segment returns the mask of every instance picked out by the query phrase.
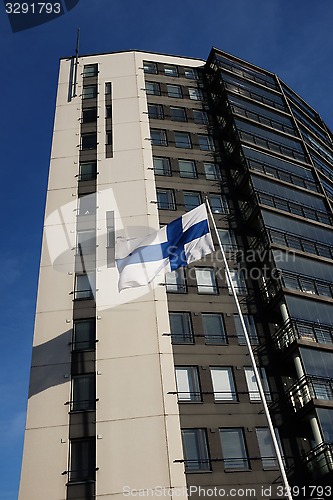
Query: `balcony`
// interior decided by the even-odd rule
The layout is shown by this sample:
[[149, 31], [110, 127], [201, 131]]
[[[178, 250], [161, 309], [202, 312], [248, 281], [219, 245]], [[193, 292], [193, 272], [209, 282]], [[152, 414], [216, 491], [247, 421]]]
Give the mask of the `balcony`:
[[301, 292], [308, 295], [314, 295], [331, 299], [333, 298], [333, 283], [330, 281], [321, 280], [303, 275], [280, 270], [280, 276], [264, 282], [261, 289], [263, 300], [267, 303], [271, 302], [283, 288], [298, 292]]
[[295, 341], [300, 340], [304, 340], [322, 344], [333, 343], [333, 326], [315, 323], [297, 319], [291, 319], [284, 324], [274, 335], [272, 338], [276, 349], [281, 350], [285, 349]]
[[291, 387], [287, 390], [285, 394], [294, 411], [297, 412], [312, 400], [316, 399], [317, 400], [333, 402], [333, 379], [308, 375], [306, 375], [300, 379]]
[[318, 478], [319, 480], [324, 476], [333, 473], [333, 443], [322, 443], [312, 450], [305, 455], [302, 460], [312, 478], [317, 480]]

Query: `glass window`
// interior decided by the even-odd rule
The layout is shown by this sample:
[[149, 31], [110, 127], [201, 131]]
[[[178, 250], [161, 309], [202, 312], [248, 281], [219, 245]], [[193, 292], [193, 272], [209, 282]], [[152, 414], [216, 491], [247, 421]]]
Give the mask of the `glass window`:
[[97, 121], [97, 108], [95, 107], [91, 108], [83, 109], [82, 112], [82, 123], [92, 123]]
[[[240, 271], [236, 270], [230, 270], [231, 280], [234, 286], [235, 290], [237, 294], [247, 294], [247, 287], [245, 277], [244, 270], [241, 269]], [[228, 283], [228, 286], [229, 294], [233, 293], [230, 284]], [[227, 283], [228, 279], [226, 275], [226, 277]]]
[[220, 180], [221, 178], [221, 174], [219, 165], [215, 163], [209, 162], [204, 162], [203, 164], [204, 168], [205, 176], [207, 180]]
[[[263, 469], [277, 468], [278, 464], [272, 438], [270, 432], [268, 428], [256, 428], [256, 433], [261, 457], [262, 465]], [[281, 446], [278, 433], [276, 428], [275, 433], [279, 444], [280, 452], [281, 450]]]
[[216, 195], [210, 194], [210, 200], [211, 208], [213, 213], [219, 213], [228, 214], [229, 212], [229, 208], [227, 200], [225, 196], [223, 195]]
[[167, 146], [167, 142], [166, 131], [161, 129], [151, 129], [150, 131], [151, 137], [151, 141], [152, 145], [157, 146]]
[[79, 255], [92, 253], [95, 251], [96, 247], [96, 239], [95, 230], [88, 230], [84, 231], [78, 231], [77, 234], [77, 254]]
[[193, 343], [194, 339], [193, 340], [193, 335], [191, 322], [190, 313], [186, 312], [169, 312], [169, 319], [170, 325], [172, 344], [184, 344]]
[[174, 132], [175, 140], [175, 146], [179, 148], [191, 149], [192, 147], [190, 136], [190, 134], [186, 132]]
[[81, 137], [81, 149], [83, 150], [87, 150], [96, 149], [97, 147], [97, 133], [88, 133], [86, 134], [82, 134]]
[[198, 369], [196, 366], [175, 366], [176, 382], [178, 398], [178, 402], [190, 402], [201, 401], [201, 395], [199, 382]]
[[185, 268], [181, 267], [177, 269], [168, 273], [166, 273], [166, 292], [186, 293], [187, 289], [186, 287], [186, 283], [184, 269]]
[[158, 82], [148, 82], [148, 80], [145, 84], [146, 94], [149, 95], [161, 95], [160, 86]]
[[161, 105], [157, 104], [148, 104], [148, 117], [151, 119], [164, 119], [163, 108]]
[[214, 142], [212, 137], [207, 135], [198, 135], [199, 147], [201, 150], [208, 151], [214, 151], [215, 149], [215, 147]]
[[94, 295], [95, 287], [95, 274], [91, 272], [91, 273], [87, 272], [89, 273], [77, 274], [75, 278], [75, 299], [92, 299]]
[[245, 446], [244, 434], [242, 428], [222, 428], [219, 430], [224, 462], [224, 467], [226, 470], [231, 469], [249, 469], [249, 464], [246, 447]]
[[180, 177], [195, 178], [197, 177], [196, 166], [194, 161], [190, 160], [178, 160], [178, 162]]
[[164, 74], [167, 76], [178, 77], [178, 71], [176, 66], [172, 65], [164, 65]]
[[165, 210], [175, 210], [175, 203], [174, 194], [173, 190], [169, 189], [158, 189], [156, 190], [157, 194], [157, 203], [158, 209]]
[[72, 398], [71, 411], [83, 411], [95, 409], [96, 400], [95, 381], [95, 374], [84, 374], [86, 375], [74, 376], [72, 378]]
[[92, 180], [96, 179], [97, 170], [97, 166], [96, 162], [82, 162], [84, 163], [80, 163], [79, 170], [79, 180], [81, 181], [88, 180]]
[[192, 68], [185, 68], [184, 71], [185, 78], [190, 79], [196, 79], [198, 78], [198, 74], [196, 69]]
[[222, 244], [224, 250], [227, 251], [236, 251], [237, 249], [237, 244], [235, 235], [233, 230], [227, 229], [218, 229], [218, 234]]
[[83, 72], [83, 77], [93, 77], [97, 76], [98, 72], [98, 64], [90, 64], [88, 65], [84, 65]]
[[111, 146], [112, 146], [112, 133], [111, 131], [107, 131], [106, 134], [105, 138], [106, 144], [106, 145]]
[[188, 88], [189, 96], [190, 99], [193, 100], [201, 100], [203, 99], [203, 95], [201, 89], [195, 88]]
[[197, 283], [198, 293], [211, 294], [217, 294], [217, 287], [215, 275], [213, 269], [207, 268], [195, 268], [195, 272], [196, 278]]
[[235, 387], [232, 369], [231, 367], [210, 367], [211, 376], [214, 394], [214, 401], [237, 401], [237, 395]]
[[112, 87], [110, 82], [106, 82], [105, 85], [105, 95], [111, 95], [112, 91]]
[[206, 471], [210, 470], [210, 463], [208, 451], [206, 431], [205, 429], [182, 429], [182, 436], [184, 453], [185, 461], [185, 471], [188, 472]]
[[[255, 345], [259, 343], [256, 327], [253, 315], [243, 314], [244, 321], [250, 340], [251, 345]], [[240, 319], [238, 314], [234, 314], [234, 319], [237, 337], [238, 337], [238, 341], [241, 346], [246, 344], [245, 338], [241, 324]]]
[[170, 107], [171, 120], [176, 121], [182, 122], [186, 122], [187, 120], [187, 118], [185, 108], [179, 107]]
[[95, 479], [96, 461], [96, 451], [95, 438], [90, 438], [88, 439], [76, 439], [70, 441], [70, 462], [69, 481], [72, 482], [90, 481]]
[[91, 350], [95, 348], [95, 318], [80, 320], [74, 322], [73, 329], [73, 350], [77, 351], [86, 350]]
[[153, 159], [153, 163], [154, 171], [155, 175], [161, 175], [170, 176], [171, 174], [170, 158], [160, 157], [155, 157], [154, 155]]
[[192, 210], [200, 205], [201, 205], [201, 196], [200, 192], [189, 191], [185, 191], [183, 192], [184, 200], [185, 210], [188, 211]]
[[223, 318], [222, 314], [214, 313], [203, 313], [202, 316], [203, 326], [205, 338], [205, 344], [227, 344], [227, 339], [224, 324]]
[[323, 436], [324, 441], [328, 443], [332, 443], [333, 441], [333, 413], [332, 409], [318, 408], [316, 409], [319, 420], [320, 425]]
[[176, 85], [166, 84], [167, 92], [168, 97], [177, 98], [182, 98], [182, 91], [180, 86], [178, 85]]
[[197, 110], [193, 109], [193, 118], [195, 123], [200, 124], [208, 124], [209, 122], [208, 116], [206, 112], [202, 110]]
[[155, 62], [143, 61], [143, 65], [144, 73], [149, 74], [156, 74], [158, 73], [157, 69], [157, 65]]
[[86, 85], [88, 86], [83, 86], [82, 97], [82, 99], [89, 99], [96, 98], [97, 96], [97, 85]]
[[78, 215], [80, 216], [95, 215], [96, 211], [96, 193], [92, 193], [92, 194], [81, 196], [78, 199]]
[[[249, 393], [249, 398], [251, 402], [257, 401], [261, 402], [261, 399], [253, 368], [249, 367], [244, 368], [246, 380]], [[259, 370], [261, 381], [265, 395], [267, 401], [271, 401], [271, 397], [267, 378], [265, 368], [261, 367], [260, 366]]]
[[105, 108], [105, 118], [112, 118], [112, 106], [108, 105]]

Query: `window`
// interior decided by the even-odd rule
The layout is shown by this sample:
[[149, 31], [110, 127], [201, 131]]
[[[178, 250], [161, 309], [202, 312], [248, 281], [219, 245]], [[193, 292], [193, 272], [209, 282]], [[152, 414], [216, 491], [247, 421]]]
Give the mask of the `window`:
[[224, 250], [227, 251], [236, 251], [237, 249], [237, 244], [235, 236], [233, 230], [227, 229], [218, 229], [218, 234], [222, 244]]
[[[231, 280], [236, 292], [236, 294], [247, 294], [247, 287], [245, 277], [244, 270], [241, 269], [240, 271], [234, 270], [230, 270]], [[226, 280], [228, 284], [228, 288], [229, 294], [232, 294], [232, 290], [230, 285], [228, 281], [227, 274], [226, 276]]]
[[223, 318], [222, 314], [212, 313], [203, 313], [202, 316], [203, 325], [205, 338], [205, 344], [226, 344], [227, 340], [225, 331]]
[[169, 318], [171, 334], [172, 344], [184, 344], [193, 343], [193, 335], [191, 322], [190, 313], [186, 312], [169, 312]]
[[231, 367], [211, 367], [210, 369], [215, 401], [237, 401], [237, 395], [235, 387], [232, 369]]
[[[264, 469], [278, 468], [278, 463], [275, 450], [269, 428], [256, 428], [256, 432], [261, 458], [263, 470]], [[280, 450], [282, 453], [282, 447], [280, 441], [279, 435], [277, 429], [275, 429], [275, 436], [277, 439]]]
[[162, 175], [169, 176], [171, 175], [171, 171], [170, 162], [169, 158], [161, 157], [153, 157], [153, 163], [154, 171], [155, 175]]
[[105, 85], [105, 95], [111, 95], [112, 91], [112, 87], [110, 82], [106, 82]]
[[196, 69], [192, 68], [185, 68], [184, 71], [185, 78], [190, 79], [197, 79], [198, 77], [198, 75]]
[[94, 295], [93, 294], [95, 290], [95, 273], [85, 273], [83, 274], [77, 274], [75, 278], [75, 292], [74, 294], [75, 300], [82, 299], [92, 299]]
[[95, 385], [95, 374], [84, 374], [86, 375], [73, 376], [72, 381], [72, 394], [71, 411], [83, 411], [95, 409], [96, 396]]
[[164, 65], [164, 74], [167, 76], [178, 77], [178, 71], [176, 66], [170, 65]]
[[165, 210], [175, 210], [175, 205], [174, 194], [173, 190], [169, 189], [158, 189], [156, 190], [157, 194], [157, 203], [158, 209]]
[[96, 107], [92, 108], [82, 109], [82, 123], [92, 123], [97, 121], [97, 108]]
[[83, 77], [93, 77], [97, 76], [98, 72], [98, 65], [96, 64], [90, 64], [88, 65], [84, 65], [83, 72]]
[[[256, 327], [253, 315], [243, 314], [244, 321], [250, 340], [251, 345], [255, 345], [259, 343]], [[241, 346], [246, 344], [245, 338], [241, 324], [240, 319], [238, 314], [234, 314], [234, 319], [237, 337], [238, 337], [238, 342]]]
[[106, 133], [105, 142], [106, 140], [106, 145], [111, 146], [112, 146], [112, 133], [111, 131], [107, 131]]
[[154, 62], [143, 61], [143, 65], [144, 73], [149, 74], [156, 74], [158, 73], [157, 68], [157, 64]]
[[96, 212], [96, 193], [93, 193], [88, 195], [80, 196], [78, 200], [78, 215], [81, 216], [94, 215]]
[[205, 162], [203, 163], [205, 174], [205, 176], [207, 180], [220, 180], [221, 178], [221, 174], [219, 165], [215, 163], [209, 162]]
[[186, 122], [187, 120], [185, 109], [186, 108], [178, 107], [170, 107], [171, 120], [176, 121], [182, 122]]
[[82, 99], [89, 99], [96, 98], [97, 96], [97, 85], [89, 85], [87, 86], [83, 86], [82, 97]]
[[69, 481], [71, 482], [95, 480], [96, 460], [96, 451], [95, 438], [90, 438], [88, 439], [79, 439], [70, 441], [70, 462]]
[[184, 191], [183, 193], [184, 199], [185, 211], [189, 211], [197, 207], [201, 204], [201, 195], [199, 192], [191, 191]]
[[96, 247], [96, 241], [95, 230], [88, 230], [84, 231], [79, 231], [77, 234], [77, 254], [79, 255], [92, 253], [95, 251]]
[[205, 429], [182, 429], [182, 436], [184, 452], [185, 462], [185, 472], [191, 472], [206, 471], [210, 470], [210, 463], [208, 451], [206, 431]]
[[224, 467], [226, 470], [231, 469], [239, 470], [240, 469], [249, 469], [249, 464], [246, 447], [245, 446], [244, 436], [242, 428], [222, 428], [219, 430], [224, 462]]
[[150, 133], [151, 135], [151, 141], [152, 145], [159, 146], [167, 146], [167, 144], [166, 131], [161, 129], [151, 129]]
[[215, 147], [214, 142], [212, 137], [207, 135], [198, 135], [199, 146], [200, 150], [207, 151], [214, 151], [215, 149]]
[[188, 88], [189, 96], [190, 99], [193, 100], [201, 100], [203, 99], [203, 95], [201, 89], [195, 88]]
[[175, 146], [179, 148], [191, 149], [192, 147], [190, 136], [190, 134], [186, 132], [174, 132], [175, 140]]
[[195, 272], [196, 278], [197, 283], [198, 293], [211, 294], [217, 294], [217, 287], [215, 275], [213, 269], [207, 268], [195, 268]]
[[187, 290], [186, 285], [184, 269], [185, 268], [181, 267], [171, 272], [167, 273], [166, 274], [166, 292], [186, 293]]
[[105, 117], [106, 119], [111, 118], [112, 118], [112, 107], [113, 106], [107, 105], [105, 109]]
[[91, 350], [95, 348], [95, 319], [94, 318], [90, 319], [80, 320], [74, 322], [73, 333], [73, 350], [77, 351], [86, 350]]
[[229, 213], [229, 209], [227, 200], [225, 196], [223, 195], [216, 195], [210, 194], [210, 200], [211, 208], [213, 213], [220, 213], [227, 214]]
[[81, 149], [83, 150], [87, 150], [96, 149], [97, 147], [97, 133], [88, 133], [86, 134], [82, 134], [81, 137]]
[[180, 86], [178, 85], [176, 85], [166, 84], [167, 92], [168, 97], [177, 98], [182, 98], [182, 91]]
[[148, 80], [145, 84], [146, 94], [149, 95], [157, 95], [159, 96], [161, 94], [159, 82], [148, 82]]
[[201, 395], [199, 382], [198, 369], [196, 366], [175, 366], [176, 381], [178, 400], [180, 402], [194, 402], [201, 401]]
[[163, 108], [161, 105], [157, 104], [148, 104], [148, 115], [150, 119], [164, 119]]
[[193, 109], [193, 118], [195, 123], [200, 124], [208, 124], [209, 122], [208, 116], [206, 112], [201, 110], [197, 110]]
[[180, 177], [195, 178], [197, 177], [195, 162], [190, 160], [178, 160], [178, 162]]
[[80, 163], [79, 170], [79, 179], [80, 181], [97, 179], [96, 178], [96, 174], [97, 166], [96, 162], [83, 162], [85, 163]]
[[[251, 402], [261, 401], [261, 399], [253, 368], [249, 367], [244, 368], [246, 380], [249, 393], [249, 398]], [[267, 378], [265, 368], [261, 367], [260, 366], [259, 371], [262, 385], [265, 393], [266, 401], [271, 401], [271, 397]]]

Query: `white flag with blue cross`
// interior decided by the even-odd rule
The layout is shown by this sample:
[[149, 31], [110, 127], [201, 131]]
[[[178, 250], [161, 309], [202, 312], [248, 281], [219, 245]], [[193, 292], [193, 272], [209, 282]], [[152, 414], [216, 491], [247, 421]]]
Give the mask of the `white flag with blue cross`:
[[[214, 247], [209, 226], [206, 205], [202, 204], [140, 241], [131, 242], [126, 241], [126, 250], [117, 241], [116, 256], [116, 262], [119, 273], [118, 291], [130, 288], [143, 286], [150, 283], [160, 271], [168, 272], [173, 271], [180, 267], [187, 265], [191, 262], [199, 260], [214, 251]], [[129, 242], [132, 249], [127, 246]]]

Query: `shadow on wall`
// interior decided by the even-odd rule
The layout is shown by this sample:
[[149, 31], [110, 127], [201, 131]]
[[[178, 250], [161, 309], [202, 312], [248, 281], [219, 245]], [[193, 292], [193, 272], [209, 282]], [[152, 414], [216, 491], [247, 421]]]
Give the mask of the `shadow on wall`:
[[66, 373], [70, 374], [71, 349], [70, 346], [72, 331], [71, 329], [43, 344], [33, 347], [32, 356], [32, 363], [30, 379], [29, 394], [29, 398], [51, 387], [59, 385], [68, 382], [68, 378], [64, 378]]

